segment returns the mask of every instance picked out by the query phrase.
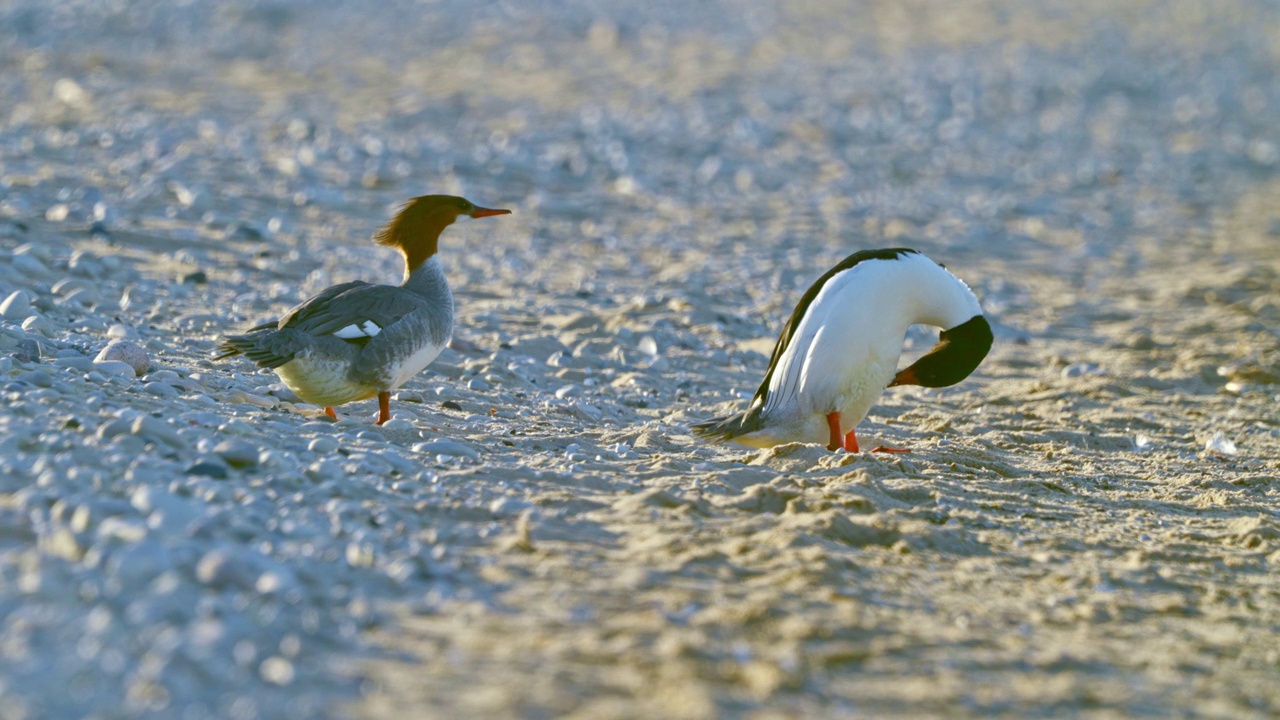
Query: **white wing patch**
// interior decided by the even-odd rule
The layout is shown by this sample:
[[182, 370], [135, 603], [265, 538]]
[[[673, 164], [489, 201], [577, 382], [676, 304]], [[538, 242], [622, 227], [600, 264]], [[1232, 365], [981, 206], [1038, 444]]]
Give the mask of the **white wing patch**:
[[365, 320], [358, 324], [352, 324], [339, 329], [333, 333], [334, 336], [345, 340], [357, 339], [364, 337], [371, 338], [377, 335], [381, 332], [382, 328], [371, 320]]

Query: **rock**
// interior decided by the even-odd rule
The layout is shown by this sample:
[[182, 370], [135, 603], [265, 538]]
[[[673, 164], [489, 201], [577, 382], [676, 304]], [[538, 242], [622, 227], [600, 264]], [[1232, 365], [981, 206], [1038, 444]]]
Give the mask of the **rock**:
[[21, 326], [24, 331], [40, 335], [49, 338], [56, 336], [56, 330], [52, 324], [42, 316], [38, 314], [28, 316], [23, 322]]
[[173, 386], [167, 383], [161, 382], [148, 382], [143, 385], [143, 390], [148, 393], [160, 397], [175, 397], [178, 393], [177, 389]]
[[93, 290], [89, 288], [79, 288], [64, 295], [60, 303], [65, 306], [70, 306], [78, 308], [87, 308], [96, 304], [99, 300], [97, 293]]
[[23, 275], [30, 277], [42, 277], [47, 275], [49, 271], [46, 265], [38, 259], [29, 254], [22, 254], [13, 256], [11, 262], [13, 268]]
[[151, 363], [147, 351], [141, 346], [129, 340], [111, 340], [98, 354], [95, 358], [95, 363], [118, 362], [126, 363], [133, 371], [136, 376], [144, 375], [150, 367]]
[[213, 448], [213, 452], [222, 458], [228, 465], [238, 468], [251, 467], [257, 465], [260, 451], [258, 447], [248, 442], [237, 439], [229, 439], [219, 443]]
[[184, 529], [201, 516], [201, 512], [198, 506], [161, 488], [153, 486], [145, 486], [134, 491], [130, 498], [130, 503], [134, 508], [148, 516], [148, 525], [153, 528], [161, 527], [175, 531]]
[[206, 553], [196, 565], [196, 577], [201, 583], [215, 587], [232, 587], [243, 590], [255, 590], [260, 571], [260, 565], [255, 558], [246, 554], [235, 554], [230, 550], [218, 549]]
[[82, 372], [87, 372], [95, 369], [94, 363], [92, 358], [85, 356], [77, 357], [60, 357], [54, 360], [54, 365], [61, 367], [69, 367]]
[[174, 427], [156, 418], [147, 415], [143, 415], [136, 418], [131, 425], [131, 433], [151, 440], [160, 442], [176, 449], [184, 449], [188, 447], [188, 443], [179, 435]]
[[53, 379], [43, 367], [20, 374], [16, 379], [39, 388], [50, 388], [53, 384]]
[[1080, 362], [1069, 365], [1061, 370], [1061, 377], [1066, 378], [1072, 378], [1088, 376], [1096, 376], [1105, 375], [1106, 371], [1096, 364], [1089, 362]]
[[220, 464], [211, 462], [199, 462], [188, 467], [185, 471], [186, 475], [197, 476], [203, 476], [218, 479], [225, 479], [229, 477], [229, 473], [228, 468]]
[[400, 418], [393, 418], [382, 425], [381, 427], [384, 431], [401, 432], [418, 432], [418, 427], [413, 423], [407, 420]]
[[135, 370], [132, 366], [125, 362], [119, 361], [101, 361], [93, 360], [93, 366], [95, 370], [112, 375], [122, 377], [133, 378], [137, 375]]
[[413, 445], [412, 449], [417, 452], [439, 455], [461, 457], [476, 459], [480, 457], [478, 452], [466, 445], [455, 441], [444, 439], [437, 439]]
[[120, 435], [131, 434], [132, 422], [125, 418], [115, 418], [100, 426], [95, 435], [100, 439], [110, 439]]
[[322, 437], [311, 440], [307, 447], [308, 450], [319, 454], [331, 454], [337, 451], [339, 447], [339, 443], [331, 438], [325, 437]]
[[31, 304], [29, 295], [24, 290], [16, 290], [9, 295], [3, 302], [0, 302], [0, 314], [3, 318], [12, 322], [18, 322], [26, 319], [30, 315]]
[[183, 284], [204, 284], [208, 282], [208, 277], [206, 273], [198, 270], [184, 275], [181, 280]]

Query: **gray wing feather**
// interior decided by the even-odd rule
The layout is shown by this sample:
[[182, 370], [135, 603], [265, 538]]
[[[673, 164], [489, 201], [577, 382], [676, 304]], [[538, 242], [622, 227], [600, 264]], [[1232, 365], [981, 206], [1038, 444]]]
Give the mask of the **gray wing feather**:
[[357, 281], [332, 287], [294, 308], [280, 320], [279, 329], [292, 329], [319, 336], [329, 335], [347, 326], [371, 320], [384, 330], [408, 314], [425, 306], [427, 302], [417, 294], [399, 287], [369, 284]]
[[424, 298], [400, 287], [376, 285], [358, 281], [332, 286], [292, 309], [277, 322], [259, 325], [242, 334], [229, 336], [219, 345], [217, 359], [243, 354], [260, 366], [273, 369], [290, 361], [309, 344], [319, 343], [331, 347], [331, 352], [343, 353], [342, 347], [359, 348], [370, 342], [371, 337], [338, 338], [332, 334], [345, 327], [371, 320], [384, 330], [415, 311], [425, 308], [428, 304]]

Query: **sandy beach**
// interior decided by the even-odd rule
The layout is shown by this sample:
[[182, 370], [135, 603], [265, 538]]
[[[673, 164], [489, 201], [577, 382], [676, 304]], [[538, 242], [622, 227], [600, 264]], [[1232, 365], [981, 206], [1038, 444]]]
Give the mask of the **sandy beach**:
[[[766, 2], [654, 3], [246, 2], [7, 4], [0, 8], [0, 106], [0, 714], [7, 718], [592, 718], [1271, 718], [1280, 713], [1280, 6], [1272, 2]], [[974, 375], [951, 389], [890, 388], [858, 429], [863, 445], [909, 446], [908, 454], [844, 454], [800, 443], [759, 450], [695, 439], [690, 424], [744, 407], [767, 369], [769, 350], [802, 291], [828, 268], [857, 249], [904, 246], [926, 252], [972, 286], [995, 330], [995, 346]], [[243, 358], [212, 362], [218, 340], [348, 279], [398, 283], [399, 257], [368, 239], [407, 197], [452, 193], [514, 214], [448, 228], [439, 252], [458, 304], [453, 345], [393, 396], [393, 421], [375, 427], [376, 402], [342, 405], [335, 423]], [[142, 372], [93, 359], [113, 339], [146, 351]], [[903, 363], [932, 346], [937, 330], [912, 328]]]

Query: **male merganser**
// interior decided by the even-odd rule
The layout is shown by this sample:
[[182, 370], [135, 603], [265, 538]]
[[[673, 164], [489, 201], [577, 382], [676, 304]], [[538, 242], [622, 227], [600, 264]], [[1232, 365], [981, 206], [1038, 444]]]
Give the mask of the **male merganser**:
[[[829, 450], [859, 451], [855, 429], [886, 387], [901, 385], [944, 387], [956, 384], [969, 375], [986, 356], [994, 337], [970, 287], [941, 266], [913, 249], [893, 248], [855, 252], [824, 274], [802, 296], [775, 345], [768, 370], [749, 407], [743, 412], [692, 426], [696, 434], [764, 448], [786, 442], [826, 442]], [[915, 363], [895, 374], [905, 332], [912, 324], [928, 324], [943, 328], [938, 343]]]
[[436, 254], [439, 234], [461, 216], [475, 218], [509, 214], [511, 210], [482, 208], [459, 196], [427, 195], [411, 199], [373, 239], [378, 244], [396, 248], [405, 256], [404, 280], [400, 286], [374, 285], [359, 280], [332, 286], [291, 309], [281, 320], [261, 324], [240, 335], [227, 336], [215, 360], [242, 354], [260, 366], [274, 370], [284, 384], [305, 401], [323, 407], [329, 417], [337, 419], [333, 406], [377, 396], [379, 400], [378, 426], [390, 419], [390, 393], [433, 361], [450, 340], [454, 319], [453, 297]]

